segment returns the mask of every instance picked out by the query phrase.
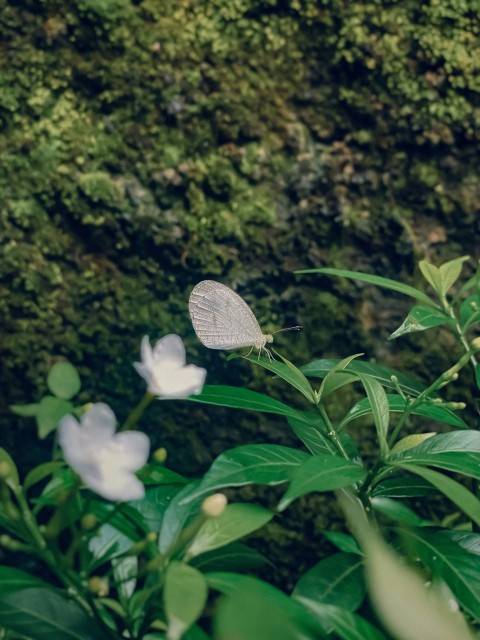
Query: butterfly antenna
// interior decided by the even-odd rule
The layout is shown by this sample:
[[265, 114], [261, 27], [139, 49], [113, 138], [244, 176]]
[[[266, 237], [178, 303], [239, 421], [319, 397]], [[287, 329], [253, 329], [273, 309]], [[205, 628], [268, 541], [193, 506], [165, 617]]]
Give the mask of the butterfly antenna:
[[303, 326], [299, 325], [298, 326], [294, 326], [287, 328], [283, 328], [278, 330], [274, 332], [273, 333], [272, 335], [277, 333], [292, 330], [301, 330]]

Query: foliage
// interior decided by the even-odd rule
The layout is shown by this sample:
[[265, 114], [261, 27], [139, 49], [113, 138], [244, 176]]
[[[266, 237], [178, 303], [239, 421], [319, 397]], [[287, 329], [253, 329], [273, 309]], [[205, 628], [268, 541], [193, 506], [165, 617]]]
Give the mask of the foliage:
[[[98, 473], [110, 437], [120, 443], [144, 434], [131, 431], [153, 398], [150, 374], [148, 391], [117, 434], [108, 426], [108, 437], [96, 432], [93, 413], [112, 419], [113, 413], [103, 404], [70, 406], [88, 432], [89, 446], [98, 439], [99, 458], [92, 451], [90, 464], [78, 466], [81, 450], [70, 458], [64, 445], [66, 425], [81, 428], [71, 415], [60, 420], [59, 440], [70, 469], [57, 459], [62, 453], [54, 444], [54, 460], [36, 467], [23, 479], [8, 451], [0, 448], [0, 544], [8, 551], [26, 554], [49, 570], [44, 580], [7, 564], [0, 566], [0, 621], [9, 633], [21, 633], [34, 640], [55, 637], [114, 639], [129, 637], [139, 640], [227, 640], [293, 640], [335, 637], [343, 639], [470, 640], [480, 624], [479, 553], [480, 502], [477, 491], [480, 474], [480, 434], [456, 415], [466, 404], [443, 399], [444, 388], [457, 380], [467, 366], [479, 372], [480, 339], [471, 336], [480, 323], [480, 272], [458, 287], [463, 257], [438, 267], [424, 261], [421, 268], [435, 293], [433, 297], [387, 278], [343, 270], [317, 269], [321, 272], [367, 281], [411, 296], [428, 310], [420, 323], [403, 322], [393, 337], [436, 329], [442, 317], [464, 354], [428, 385], [397, 371], [361, 359], [359, 354], [336, 360], [313, 361], [299, 368], [280, 354], [280, 361], [258, 356], [242, 356], [249, 363], [272, 373], [298, 393], [298, 403], [292, 406], [247, 388], [209, 385], [190, 396], [192, 380], [181, 378], [185, 362], [183, 351], [178, 373], [171, 370], [166, 349], [144, 352], [144, 364], [154, 376], [168, 376], [178, 398], [181, 386], [188, 402], [250, 411], [271, 412], [286, 419], [298, 441], [297, 447], [266, 443], [243, 445], [223, 452], [201, 479], [185, 478], [165, 467], [165, 450], [155, 452], [151, 462], [138, 471], [143, 497], [129, 502], [124, 489]], [[333, 491], [347, 524], [343, 532], [323, 528], [325, 537], [339, 550], [307, 569], [289, 595], [253, 575], [267, 559], [242, 541], [304, 495], [323, 492], [333, 504]], [[53, 400], [73, 403], [81, 383], [72, 364], [54, 365], [46, 378]], [[281, 485], [282, 494], [273, 511], [253, 502], [231, 501], [217, 491], [260, 486]], [[365, 396], [340, 419], [331, 419], [341, 391], [352, 384]], [[377, 445], [374, 457], [354, 438], [358, 417], [366, 418]], [[130, 462], [144, 464], [130, 448], [116, 451], [108, 465], [112, 478]], [[39, 420], [42, 403], [11, 407], [17, 413], [36, 417], [40, 436], [47, 437]], [[103, 496], [102, 485], [117, 492], [118, 503], [100, 499], [88, 487]], [[453, 511], [431, 505], [431, 495], [441, 496]], [[178, 354], [178, 344], [170, 339], [169, 346]]]

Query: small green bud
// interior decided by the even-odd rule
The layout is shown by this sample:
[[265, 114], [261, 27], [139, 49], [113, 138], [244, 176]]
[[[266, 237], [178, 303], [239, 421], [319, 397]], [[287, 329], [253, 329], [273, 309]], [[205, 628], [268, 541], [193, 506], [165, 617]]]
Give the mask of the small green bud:
[[167, 458], [167, 450], [163, 447], [156, 449], [153, 454], [153, 457], [154, 461], [160, 464], [164, 464]]
[[103, 578], [99, 576], [92, 576], [88, 581], [88, 589], [93, 593], [101, 597], [107, 596], [109, 592], [109, 588], [108, 581]]
[[453, 402], [448, 402], [443, 405], [445, 408], [450, 409], [455, 411], [458, 410], [462, 410], [466, 408], [466, 403], [462, 402], [457, 402], [451, 401]]
[[88, 531], [94, 529], [98, 522], [98, 520], [94, 513], [86, 513], [81, 519], [81, 526], [83, 530]]
[[470, 344], [471, 350], [475, 352], [480, 350], [480, 337], [476, 337]]

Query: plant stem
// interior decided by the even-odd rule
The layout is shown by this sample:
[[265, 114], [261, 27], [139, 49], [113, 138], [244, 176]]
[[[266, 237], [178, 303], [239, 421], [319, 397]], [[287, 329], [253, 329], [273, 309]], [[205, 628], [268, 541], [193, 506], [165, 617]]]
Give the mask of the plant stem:
[[341, 441], [322, 403], [316, 405], [317, 410], [321, 416], [327, 428], [328, 432], [327, 434], [337, 449], [345, 459], [350, 461], [350, 458]]
[[147, 391], [136, 407], [130, 413], [122, 427], [118, 431], [123, 431], [130, 430], [134, 429], [144, 412], [146, 408], [155, 397], [154, 395]]

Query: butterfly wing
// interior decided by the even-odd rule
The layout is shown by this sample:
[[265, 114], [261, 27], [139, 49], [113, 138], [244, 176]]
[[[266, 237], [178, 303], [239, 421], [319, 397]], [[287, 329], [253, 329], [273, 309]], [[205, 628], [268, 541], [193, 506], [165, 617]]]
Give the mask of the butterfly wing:
[[209, 280], [205, 280], [196, 285], [192, 291], [189, 301], [189, 310], [193, 326], [198, 337], [205, 346], [215, 349], [234, 349], [244, 347], [253, 346], [263, 339], [263, 335], [260, 326], [252, 311], [242, 298], [231, 289], [220, 283]]

